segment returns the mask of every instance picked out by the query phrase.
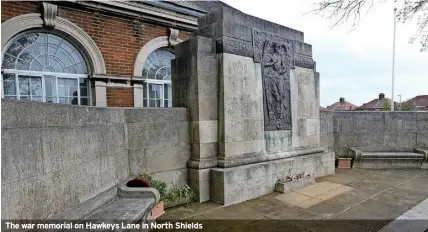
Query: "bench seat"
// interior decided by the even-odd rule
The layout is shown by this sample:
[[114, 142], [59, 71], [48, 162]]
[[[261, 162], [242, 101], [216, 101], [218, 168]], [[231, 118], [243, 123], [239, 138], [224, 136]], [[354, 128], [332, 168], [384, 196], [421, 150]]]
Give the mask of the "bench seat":
[[[122, 185], [120, 186], [116, 186], [88, 200], [73, 208], [54, 216], [51, 216], [50, 219], [65, 220], [73, 220], [82, 223], [105, 223], [120, 224], [139, 223], [152, 221], [151, 211], [160, 199], [160, 194], [155, 188], [130, 188]], [[114, 230], [110, 229], [106, 230], [97, 229], [97, 231], [125, 231], [120, 228]]]
[[421, 149], [415, 149], [411, 152], [368, 152], [353, 148], [353, 167], [356, 167], [372, 169], [393, 169], [418, 168], [427, 169], [428, 155], [426, 151]]

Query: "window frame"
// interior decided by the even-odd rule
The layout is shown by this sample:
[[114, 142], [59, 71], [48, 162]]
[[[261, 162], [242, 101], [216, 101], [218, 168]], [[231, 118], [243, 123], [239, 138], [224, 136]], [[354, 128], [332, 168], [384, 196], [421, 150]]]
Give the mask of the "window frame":
[[[168, 108], [172, 107], [172, 80], [167, 80], [151, 79], [146, 77], [148, 76], [142, 76], [144, 81], [143, 88], [146, 88], [143, 92], [143, 108], [144, 107], [150, 108], [150, 100], [151, 100], [149, 92], [149, 86], [150, 84], [154, 84], [161, 85], [160, 96], [160, 98], [154, 100], [160, 100], [160, 106], [158, 107], [153, 107], [156, 108]], [[141, 74], [142, 75], [144, 71], [147, 62], [150, 55], [155, 52], [159, 50], [164, 50], [169, 52], [173, 54], [175, 60], [175, 52], [173, 48], [169, 47], [159, 47], [152, 51], [147, 55], [146, 59], [143, 64]], [[166, 86], [169, 86], [170, 94], [171, 98], [165, 98], [165, 90]], [[167, 100], [171, 102], [171, 106], [165, 106], [165, 100]], [[147, 93], [145, 97], [144, 93]]]
[[[67, 34], [56, 31], [52, 31], [41, 28], [35, 28], [33, 29], [19, 32], [7, 41], [2, 50], [2, 62], [6, 53], [10, 46], [25, 34], [30, 33], [44, 33], [48, 35], [52, 34], [61, 38], [61, 39], [66, 41], [73, 46], [75, 50], [80, 53], [86, 67], [86, 72], [88, 72], [84, 74], [66, 73], [59, 72], [37, 71], [28, 70], [12, 69], [3, 69], [3, 63], [0, 64], [1, 66], [1, 98], [5, 99], [4, 91], [3, 74], [11, 74], [15, 75], [15, 83], [16, 93], [14, 96], [16, 96], [16, 100], [21, 100], [21, 95], [19, 92], [19, 82], [18, 80], [19, 76], [25, 76], [40, 77], [42, 80], [42, 102], [47, 103], [46, 99], [45, 76], [55, 77], [56, 97], [56, 102], [52, 104], [60, 104], [59, 99], [60, 97], [58, 91], [58, 78], [77, 79], [77, 88], [78, 96], [77, 94], [78, 104], [76, 105], [81, 105], [80, 84], [80, 79], [87, 79], [88, 83], [86, 87], [88, 95], [83, 97], [88, 99], [88, 106], [92, 106], [92, 87], [90, 81], [89, 74], [92, 70], [91, 63], [86, 52], [82, 51], [82, 46], [75, 42], [73, 38]], [[21, 53], [26, 49], [24, 48], [20, 53]], [[7, 96], [11, 96], [13, 95], [5, 95]], [[49, 43], [46, 45], [49, 46]]]
[[[59, 99], [60, 97], [58, 93], [58, 78], [62, 78], [75, 79], [78, 81], [77, 89], [78, 93], [77, 97], [78, 99], [78, 105], [81, 105], [81, 100], [82, 96], [80, 94], [80, 79], [86, 79], [90, 80], [89, 75], [85, 74], [73, 74], [67, 73], [45, 72], [31, 71], [23, 70], [7, 69], [3, 69], [1, 77], [1, 96], [4, 100], [5, 96], [4, 93], [3, 74], [11, 74], [15, 75], [15, 82], [16, 94], [13, 96], [16, 96], [16, 100], [20, 100], [21, 96], [19, 92], [19, 84], [18, 80], [19, 76], [25, 76], [40, 77], [42, 80], [42, 102], [46, 102], [45, 76], [55, 77], [56, 95], [56, 100], [55, 104], [60, 104]], [[91, 86], [88, 81], [88, 85], [86, 86], [88, 94], [87, 96], [88, 100], [88, 106], [92, 106], [92, 95]], [[10, 95], [5, 95], [8, 96]]]

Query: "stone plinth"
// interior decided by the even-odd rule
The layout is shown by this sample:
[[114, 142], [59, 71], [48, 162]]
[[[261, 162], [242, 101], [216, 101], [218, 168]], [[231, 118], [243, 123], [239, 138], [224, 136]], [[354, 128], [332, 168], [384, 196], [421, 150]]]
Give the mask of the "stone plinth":
[[277, 160], [228, 168], [215, 168], [211, 169], [211, 200], [226, 205], [230, 205], [262, 196], [274, 191], [277, 179], [295, 173], [300, 173], [305, 172], [315, 177], [330, 175], [335, 174], [334, 161], [334, 153], [330, 153], [320, 153]]

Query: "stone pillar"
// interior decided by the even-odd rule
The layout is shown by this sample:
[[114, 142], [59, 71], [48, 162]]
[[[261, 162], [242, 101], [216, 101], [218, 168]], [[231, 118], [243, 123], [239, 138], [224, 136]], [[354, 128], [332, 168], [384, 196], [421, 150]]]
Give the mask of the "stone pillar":
[[195, 192], [199, 201], [202, 202], [210, 200], [210, 168], [217, 166], [218, 140], [218, 89], [217, 66], [217, 57], [212, 39], [203, 37], [194, 37], [175, 46], [176, 54], [176, 58], [172, 63], [172, 85], [173, 107], [185, 107], [189, 109], [190, 113], [192, 155], [188, 163], [188, 167], [189, 185]]

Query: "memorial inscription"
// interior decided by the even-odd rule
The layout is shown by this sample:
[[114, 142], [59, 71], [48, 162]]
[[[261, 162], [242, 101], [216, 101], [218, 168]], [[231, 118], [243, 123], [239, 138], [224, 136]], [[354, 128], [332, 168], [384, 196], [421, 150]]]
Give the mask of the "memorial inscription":
[[290, 86], [290, 72], [293, 67], [294, 69], [294, 57], [293, 40], [282, 38], [269, 33], [263, 32], [253, 29], [254, 61], [262, 64], [263, 91], [264, 109], [264, 123], [265, 131], [282, 130], [291, 129]]

